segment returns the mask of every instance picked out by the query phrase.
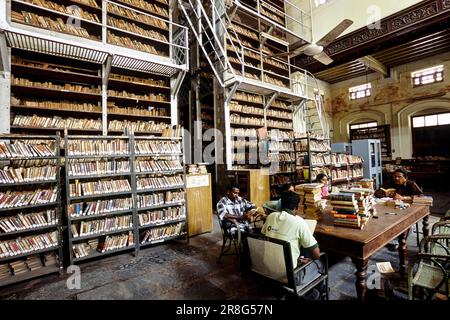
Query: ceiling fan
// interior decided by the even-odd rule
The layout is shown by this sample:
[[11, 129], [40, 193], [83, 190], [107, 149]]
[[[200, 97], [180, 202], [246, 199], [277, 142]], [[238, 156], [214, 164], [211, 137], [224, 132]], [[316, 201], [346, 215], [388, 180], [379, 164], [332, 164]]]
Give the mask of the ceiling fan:
[[289, 52], [276, 54], [270, 57], [285, 57], [289, 56], [291, 58], [296, 56], [302, 53], [306, 55], [311, 56], [315, 59], [323, 64], [327, 65], [332, 63], [334, 61], [324, 52], [324, 48], [334, 41], [338, 37], [350, 26], [353, 24], [353, 20], [345, 19], [339, 23], [339, 24], [323, 37], [319, 41], [307, 44], [300, 47], [298, 46], [302, 43], [300, 41], [294, 44], [289, 48]]

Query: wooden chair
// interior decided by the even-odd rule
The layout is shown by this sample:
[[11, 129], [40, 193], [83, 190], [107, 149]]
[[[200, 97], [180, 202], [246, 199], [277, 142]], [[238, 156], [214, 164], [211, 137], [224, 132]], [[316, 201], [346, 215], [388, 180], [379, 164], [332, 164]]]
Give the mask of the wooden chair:
[[244, 243], [245, 251], [248, 255], [249, 265], [250, 270], [265, 278], [282, 286], [288, 292], [300, 298], [305, 296], [308, 292], [322, 284], [324, 288], [320, 294], [321, 299], [329, 300], [328, 279], [328, 262], [326, 253], [321, 253], [321, 260], [324, 267], [323, 274], [317, 273], [317, 277], [314, 277], [309, 283], [299, 284], [295, 281], [299, 273], [303, 272], [311, 264], [316, 262], [311, 261], [306, 264], [294, 268], [293, 264], [290, 244], [289, 242], [256, 234], [246, 234]]

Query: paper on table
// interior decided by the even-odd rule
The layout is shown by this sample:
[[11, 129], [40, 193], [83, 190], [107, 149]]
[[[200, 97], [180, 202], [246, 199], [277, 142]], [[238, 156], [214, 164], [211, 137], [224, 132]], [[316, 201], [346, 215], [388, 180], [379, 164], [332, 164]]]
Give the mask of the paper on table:
[[390, 262], [379, 262], [381, 263], [376, 263], [377, 269], [378, 269], [380, 273], [395, 273], [395, 271], [392, 266]]

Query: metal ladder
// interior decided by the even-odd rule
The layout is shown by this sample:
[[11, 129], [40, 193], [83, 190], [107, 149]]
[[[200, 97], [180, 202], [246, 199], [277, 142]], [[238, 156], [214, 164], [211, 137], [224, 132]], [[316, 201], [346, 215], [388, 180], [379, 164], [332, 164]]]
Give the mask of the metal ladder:
[[[227, 13], [228, 8], [223, 1], [219, 1], [209, 0], [205, 1], [191, 0], [178, 0], [178, 4], [180, 9], [183, 13], [202, 51], [219, 83], [223, 87], [228, 86], [230, 82], [235, 82], [236, 77], [236, 73], [229, 60], [226, 52], [227, 48], [224, 48], [223, 42], [216, 33], [222, 33], [228, 38], [234, 38], [239, 43], [237, 47], [232, 40], [228, 45], [236, 54], [237, 58], [242, 65], [244, 64], [243, 55], [243, 47], [237, 34], [233, 29], [227, 29], [231, 24], [231, 20]], [[227, 79], [227, 85], [225, 83], [223, 76], [226, 72], [230, 74], [231, 79]]]

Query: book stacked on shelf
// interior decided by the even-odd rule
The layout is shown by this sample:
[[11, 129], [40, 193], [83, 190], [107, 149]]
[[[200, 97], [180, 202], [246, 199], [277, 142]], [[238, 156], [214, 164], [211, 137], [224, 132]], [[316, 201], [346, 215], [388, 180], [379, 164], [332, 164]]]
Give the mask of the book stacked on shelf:
[[135, 147], [135, 151], [137, 155], [156, 154], [181, 154], [181, 145], [179, 141], [170, 141], [148, 140], [140, 140], [136, 142]]
[[45, 143], [33, 144], [29, 141], [15, 141], [12, 143], [7, 143], [2, 141], [0, 144], [0, 158], [12, 158], [35, 157], [50, 157], [55, 156], [55, 152], [54, 148], [50, 145]]
[[9, 190], [5, 192], [0, 192], [0, 209], [19, 208], [25, 206], [35, 205], [46, 204], [54, 203], [56, 201], [58, 192], [56, 187], [52, 189], [39, 189], [31, 191], [13, 191]]
[[55, 210], [51, 209], [46, 211], [29, 213], [25, 214], [24, 213], [20, 213], [14, 216], [9, 216], [0, 218], [0, 233], [6, 233], [31, 229], [40, 227], [49, 226], [56, 226], [58, 222], [58, 218]]
[[122, 211], [131, 210], [133, 206], [132, 203], [132, 198], [120, 198], [116, 199], [100, 200], [83, 203], [73, 203], [68, 206], [68, 213], [70, 217], [90, 216], [116, 212]]
[[0, 183], [5, 184], [10, 184], [28, 182], [42, 182], [55, 180], [57, 176], [57, 167], [53, 165], [45, 165], [47, 166], [27, 167], [11, 167], [7, 166], [3, 167], [0, 171]]
[[76, 111], [81, 111], [99, 113], [103, 112], [101, 106], [90, 103], [83, 103], [74, 101], [62, 100], [55, 101], [35, 99], [19, 98], [21, 99], [12, 97], [11, 101], [11, 105], [16, 107], [20, 107], [24, 108], [27, 107], [39, 109], [57, 110]]
[[112, 160], [108, 161], [100, 160], [78, 159], [74, 159], [69, 162], [68, 168], [70, 176], [84, 176], [105, 174], [109, 174], [130, 173], [130, 164], [128, 160]]
[[138, 215], [139, 221], [139, 226], [146, 226], [159, 225], [186, 218], [185, 211], [185, 207], [183, 206], [181, 207], [174, 207], [161, 210], [157, 210], [149, 211]]
[[144, 244], [159, 241], [163, 241], [164, 239], [169, 237], [180, 236], [184, 234], [185, 224], [184, 222], [180, 222], [180, 223], [168, 225], [166, 226], [148, 229], [140, 235], [140, 239], [141, 245]]
[[0, 264], [0, 281], [6, 278], [8, 278], [12, 276], [11, 270], [8, 264]]
[[58, 231], [48, 233], [40, 234], [4, 241], [0, 241], [0, 258], [12, 257], [18, 255], [50, 248], [58, 246]]
[[108, 12], [112, 13], [119, 16], [130, 19], [131, 21], [135, 21], [147, 24], [150, 26], [156, 27], [160, 29], [167, 30], [169, 29], [168, 24], [164, 20], [145, 14], [140, 13], [134, 10], [126, 8], [122, 6], [118, 6], [108, 1], [107, 8]]
[[331, 193], [329, 196], [331, 206], [333, 207], [331, 213], [334, 218], [334, 225], [352, 228], [361, 229], [364, 227], [364, 223], [363, 223], [361, 218], [358, 214], [359, 209], [358, 204], [353, 193], [345, 193], [341, 192], [339, 193]]
[[95, 119], [75, 118], [71, 117], [67, 118], [63, 118], [59, 116], [48, 117], [35, 115], [30, 116], [24, 115], [15, 115], [12, 122], [12, 126], [21, 127], [47, 128], [64, 129], [70, 129], [101, 130], [102, 126], [101, 119]]
[[183, 170], [183, 166], [181, 164], [179, 160], [162, 160], [164, 159], [156, 160], [151, 159], [147, 160], [144, 159], [140, 160], [136, 160], [136, 172], [139, 173], [144, 173], [148, 172], [149, 173], [165, 171], [176, 171]]
[[68, 141], [68, 151], [70, 156], [83, 156], [87, 157], [92, 156], [107, 156], [122, 155], [124, 156], [129, 155], [129, 144], [127, 140], [121, 139], [115, 139], [106, 141], [96, 140], [91, 141], [74, 139]]
[[110, 235], [99, 238], [91, 239], [86, 242], [74, 244], [72, 250], [73, 250], [73, 254], [77, 259], [85, 257], [92, 255], [96, 252], [103, 253], [109, 251], [130, 247], [134, 246], [134, 238], [133, 233], [134, 232], [130, 231], [127, 233], [112, 236]]
[[144, 121], [138, 120], [139, 121], [119, 120], [111, 120], [108, 125], [108, 131], [122, 131], [126, 130], [132, 133], [136, 132], [137, 133], [159, 133], [165, 129], [169, 125], [163, 122], [148, 121]]
[[92, 235], [99, 234], [105, 232], [117, 231], [119, 230], [132, 228], [133, 224], [131, 215], [127, 215], [121, 216], [110, 217], [102, 219], [94, 220], [83, 221], [78, 224], [71, 224], [71, 228], [72, 234], [74, 239], [88, 235]]
[[123, 192], [131, 192], [131, 188], [129, 180], [125, 179], [111, 180], [103, 180], [92, 182], [88, 182], [80, 183], [78, 179], [76, 179], [75, 182], [69, 185], [69, 192], [70, 196], [74, 197], [81, 196], [98, 195], [114, 193]]
[[152, 177], [150, 178], [139, 178], [137, 181], [137, 190], [150, 190], [154, 189], [175, 188], [182, 188], [184, 185], [183, 177], [180, 175], [175, 175], [173, 176]]

